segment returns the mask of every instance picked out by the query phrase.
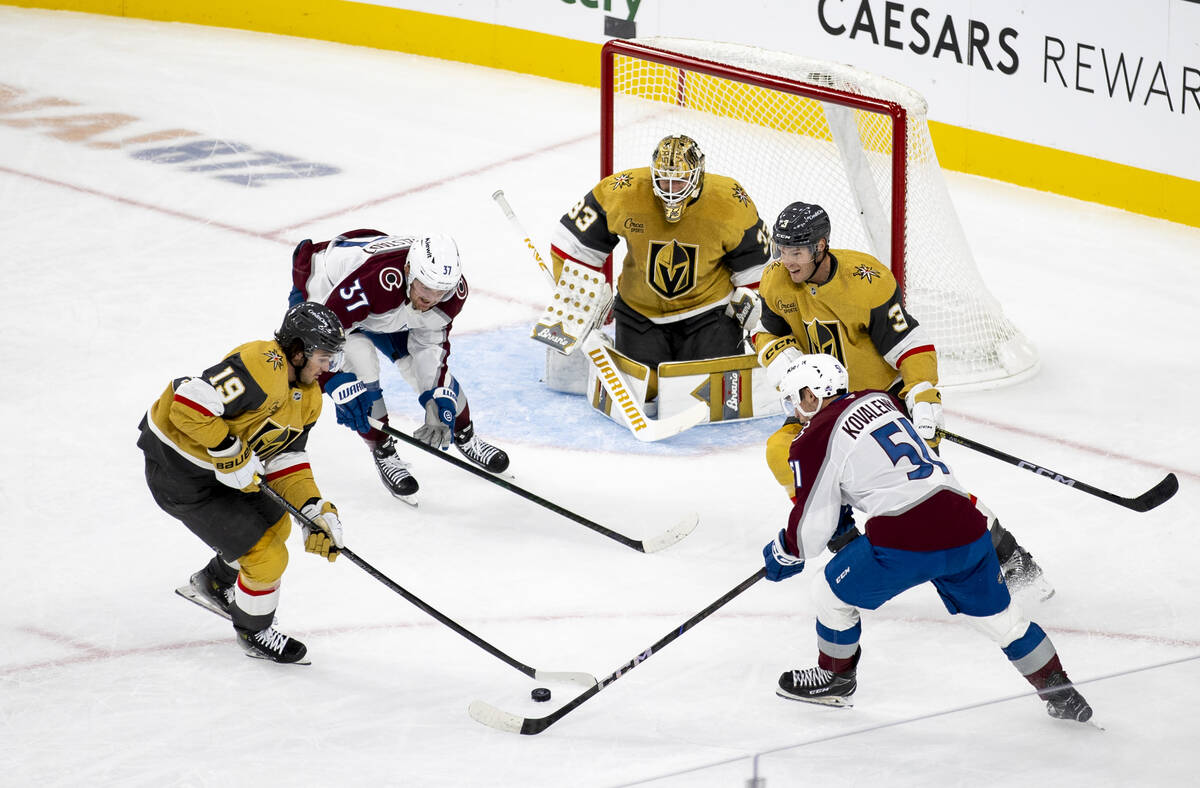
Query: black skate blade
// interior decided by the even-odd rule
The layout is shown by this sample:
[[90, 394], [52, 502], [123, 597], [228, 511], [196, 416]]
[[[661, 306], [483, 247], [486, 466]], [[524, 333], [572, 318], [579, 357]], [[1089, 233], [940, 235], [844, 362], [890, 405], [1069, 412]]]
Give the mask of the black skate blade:
[[294, 662], [280, 662], [269, 657], [263, 654], [250, 652], [244, 650], [245, 656], [255, 659], [271, 662], [275, 664], [292, 665], [311, 665], [311, 661], [307, 655]]
[[231, 621], [231, 615], [217, 606], [194, 590], [190, 584], [176, 588], [175, 593], [185, 599], [227, 620]]

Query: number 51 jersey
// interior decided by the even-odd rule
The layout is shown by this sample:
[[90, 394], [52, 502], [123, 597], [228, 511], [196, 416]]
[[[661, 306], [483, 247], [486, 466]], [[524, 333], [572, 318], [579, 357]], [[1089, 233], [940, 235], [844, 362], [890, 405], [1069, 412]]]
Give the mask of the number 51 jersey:
[[972, 542], [986, 532], [986, 517], [975, 507], [974, 499], [953, 474], [949, 466], [930, 450], [902, 410], [899, 401], [887, 392], [867, 390], [841, 396], [821, 410], [793, 441], [789, 456], [796, 489], [796, 501], [785, 532], [788, 550], [805, 559], [819, 555], [835, 530], [843, 503], [866, 514], [865, 532], [874, 546], [921, 552], [954, 548]]

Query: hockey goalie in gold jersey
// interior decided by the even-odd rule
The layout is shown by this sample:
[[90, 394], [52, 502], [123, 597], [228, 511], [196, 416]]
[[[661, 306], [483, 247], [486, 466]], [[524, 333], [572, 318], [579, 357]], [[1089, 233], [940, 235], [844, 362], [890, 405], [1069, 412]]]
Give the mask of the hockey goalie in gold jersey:
[[739, 354], [746, 332], [756, 324], [758, 300], [754, 292], [768, 257], [769, 237], [765, 226], [746, 190], [731, 177], [705, 172], [704, 156], [695, 140], [681, 134], [663, 138], [654, 149], [650, 166], [617, 172], [600, 182], [561, 218], [552, 241], [551, 253], [556, 280], [566, 260], [600, 272], [606, 259], [623, 237], [628, 248], [617, 281], [614, 308], [616, 350], [654, 370], [660, 362], [703, 359]]
[[304, 662], [306, 646], [273, 628], [281, 578], [288, 563], [286, 541], [292, 527], [288, 509], [260, 489], [265, 484], [305, 516], [304, 549], [334, 561], [342, 541], [342, 527], [335, 507], [320, 496], [305, 450], [307, 439], [321, 412], [322, 393], [316, 378], [339, 368], [346, 335], [335, 313], [321, 304], [302, 302], [289, 309], [274, 340], [249, 342], [238, 347], [200, 375], [172, 380], [141, 421], [138, 445], [144, 452], [146, 480], [156, 503], [216, 551], [216, 555], [178, 593], [232, 620], [240, 644], [250, 656], [281, 662]]
[[[796, 202], [789, 205], [777, 216], [772, 235], [772, 261], [762, 276], [760, 291], [762, 306], [760, 330], [754, 337], [760, 363], [776, 383], [803, 354], [828, 354], [843, 363], [849, 375], [849, 391], [876, 390], [890, 392], [905, 404], [908, 416], [921, 437], [935, 450], [940, 440], [936, 430], [944, 424], [938, 379], [936, 351], [931, 338], [903, 306], [902, 295], [893, 274], [875, 257], [859, 251], [828, 248], [832, 221], [820, 205]], [[1053, 593], [1031, 555], [991, 516], [991, 537], [1010, 587], [1033, 585], [1044, 599]], [[788, 461], [792, 442], [804, 427], [796, 418], [790, 418], [767, 440], [767, 465], [791, 498], [796, 499], [795, 477]], [[844, 507], [843, 519], [829, 549], [837, 550], [858, 535], [850, 507]]]

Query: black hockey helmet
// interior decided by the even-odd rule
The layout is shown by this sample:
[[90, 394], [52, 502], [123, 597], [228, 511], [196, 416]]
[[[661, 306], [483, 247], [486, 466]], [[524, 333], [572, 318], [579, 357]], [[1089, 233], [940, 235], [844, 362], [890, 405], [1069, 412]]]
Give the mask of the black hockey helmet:
[[346, 336], [342, 324], [334, 312], [320, 303], [304, 301], [289, 308], [274, 336], [289, 358], [297, 351], [303, 351], [305, 359], [309, 359], [315, 350], [323, 350], [334, 354], [331, 371], [340, 368]]
[[819, 205], [800, 202], [793, 202], [784, 208], [776, 219], [772, 233], [772, 256], [776, 258], [780, 256], [779, 247], [809, 247], [815, 260], [817, 253], [816, 245], [821, 238], [825, 239], [827, 246], [831, 228], [831, 221], [826, 211]]

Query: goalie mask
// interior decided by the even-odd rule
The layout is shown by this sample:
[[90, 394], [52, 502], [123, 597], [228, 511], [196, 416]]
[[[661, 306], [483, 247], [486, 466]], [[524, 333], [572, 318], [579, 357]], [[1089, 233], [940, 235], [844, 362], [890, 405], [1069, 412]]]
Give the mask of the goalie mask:
[[694, 140], [684, 134], [664, 137], [656, 146], [651, 160], [651, 175], [653, 192], [663, 204], [666, 221], [673, 223], [679, 220], [686, 205], [700, 195], [703, 183], [705, 157]]
[[452, 296], [462, 275], [459, 252], [455, 241], [447, 236], [435, 235], [416, 239], [410, 247], [407, 258], [408, 288], [407, 293], [411, 302], [413, 282], [419, 282], [429, 291], [435, 291], [437, 301], [444, 301]]
[[275, 333], [275, 337], [291, 364], [291, 358], [297, 351], [302, 351], [306, 364], [316, 350], [331, 352], [330, 371], [337, 371], [342, 365], [345, 334], [342, 324], [334, 312], [326, 306], [316, 302], [304, 301], [293, 306], [287, 311], [280, 327]]
[[824, 238], [827, 247], [831, 228], [831, 221], [826, 211], [819, 205], [800, 202], [793, 202], [782, 210], [776, 220], [772, 232], [771, 253], [772, 259], [779, 259], [782, 255], [781, 247], [808, 247], [814, 262], [818, 261], [817, 243]]
[[[835, 357], [825, 354], [809, 354], [790, 365], [781, 378], [779, 383], [780, 399], [785, 415], [791, 416], [797, 411], [806, 418], [810, 419], [819, 411], [823, 401], [848, 391], [848, 375], [844, 366]], [[801, 393], [808, 388], [818, 399], [817, 409], [810, 411], [803, 409]]]

